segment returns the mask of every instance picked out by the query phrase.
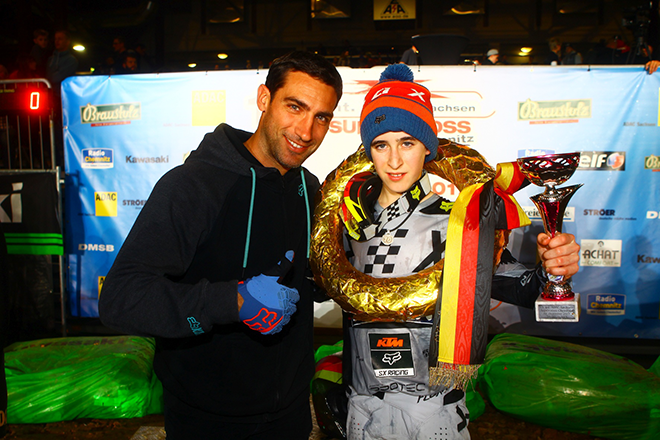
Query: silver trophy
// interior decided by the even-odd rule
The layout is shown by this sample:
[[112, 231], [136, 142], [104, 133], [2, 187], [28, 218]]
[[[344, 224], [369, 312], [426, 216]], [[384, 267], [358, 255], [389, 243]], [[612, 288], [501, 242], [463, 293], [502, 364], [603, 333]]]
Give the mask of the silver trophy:
[[[580, 154], [579, 152], [519, 158], [517, 161], [519, 168], [532, 184], [546, 188], [543, 193], [530, 197], [540, 213], [546, 233], [552, 237], [561, 232], [563, 219], [566, 207], [571, 197], [583, 184], [579, 184], [562, 188], [557, 187], [568, 180], [579, 166]], [[536, 302], [536, 315], [537, 321], [563, 322], [577, 322], [579, 318], [580, 307], [579, 294], [573, 292], [569, 282], [564, 277], [547, 274], [548, 280], [539, 298]]]

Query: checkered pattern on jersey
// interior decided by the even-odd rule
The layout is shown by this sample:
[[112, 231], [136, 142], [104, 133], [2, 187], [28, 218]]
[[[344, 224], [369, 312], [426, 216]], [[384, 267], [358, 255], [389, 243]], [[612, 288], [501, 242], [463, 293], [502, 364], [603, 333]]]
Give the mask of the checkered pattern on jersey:
[[390, 221], [396, 218], [404, 213], [400, 208], [398, 203], [393, 203], [385, 209], [383, 215], [382, 213], [379, 219], [382, 224], [386, 224]]
[[[401, 246], [396, 244], [397, 239], [405, 238], [409, 231], [409, 229], [397, 229], [391, 233], [394, 237], [394, 241], [392, 245], [383, 244], [382, 241], [378, 240], [378, 245], [368, 246], [367, 255], [371, 263], [365, 264], [364, 269], [364, 273], [369, 275], [374, 274], [390, 274], [394, 272], [395, 264], [392, 260], [396, 260], [396, 256], [400, 253]], [[383, 230], [378, 233], [376, 237], [382, 237], [387, 231]]]

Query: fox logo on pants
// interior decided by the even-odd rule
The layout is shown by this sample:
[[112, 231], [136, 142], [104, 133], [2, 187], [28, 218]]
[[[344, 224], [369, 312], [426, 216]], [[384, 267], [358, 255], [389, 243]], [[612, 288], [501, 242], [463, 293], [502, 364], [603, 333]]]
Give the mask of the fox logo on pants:
[[261, 332], [268, 332], [273, 328], [282, 320], [282, 316], [278, 317], [277, 313], [270, 311], [265, 308], [261, 308], [257, 315], [250, 319], [243, 322], [252, 329]]
[[401, 353], [400, 352], [397, 352], [393, 353], [385, 353], [383, 357], [383, 362], [390, 364], [388, 365], [392, 365], [399, 360], [402, 359]]

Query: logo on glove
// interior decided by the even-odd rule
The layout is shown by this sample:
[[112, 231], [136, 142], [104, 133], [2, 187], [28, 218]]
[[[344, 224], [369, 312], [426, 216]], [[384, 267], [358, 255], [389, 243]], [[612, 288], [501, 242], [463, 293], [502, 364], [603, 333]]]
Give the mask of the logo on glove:
[[279, 315], [279, 320], [277, 313], [270, 311], [265, 308], [261, 308], [257, 315], [252, 318], [248, 320], [243, 321], [246, 325], [252, 329], [263, 333], [271, 330], [281, 321], [283, 317]]

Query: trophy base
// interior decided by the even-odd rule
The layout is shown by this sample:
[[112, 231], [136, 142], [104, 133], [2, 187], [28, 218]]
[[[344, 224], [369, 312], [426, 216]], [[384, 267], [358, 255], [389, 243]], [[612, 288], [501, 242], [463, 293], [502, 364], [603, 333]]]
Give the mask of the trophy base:
[[580, 307], [580, 297], [579, 293], [574, 293], [574, 297], [569, 300], [563, 300], [559, 301], [555, 300], [546, 300], [539, 296], [535, 303], [536, 321], [539, 322], [578, 322], [581, 308]]

